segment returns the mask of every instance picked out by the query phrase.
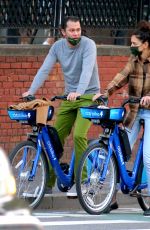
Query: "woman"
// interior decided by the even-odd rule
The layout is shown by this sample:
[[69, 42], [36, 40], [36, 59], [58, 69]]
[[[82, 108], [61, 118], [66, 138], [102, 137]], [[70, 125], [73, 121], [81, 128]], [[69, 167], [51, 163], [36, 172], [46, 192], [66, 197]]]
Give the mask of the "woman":
[[[129, 60], [123, 70], [115, 76], [108, 86], [105, 93], [108, 96], [112, 95], [115, 91], [119, 89], [128, 83], [128, 91], [129, 97], [140, 97], [141, 99], [139, 104], [129, 104], [129, 111], [124, 121], [124, 124], [129, 131], [128, 134], [130, 143], [132, 148], [137, 138], [140, 128], [139, 120], [141, 118], [145, 120], [144, 144], [143, 147], [143, 158], [148, 180], [148, 195], [150, 195], [150, 143], [149, 139], [150, 125], [150, 23], [145, 21], [141, 21], [136, 29], [133, 33], [131, 37], [131, 48], [130, 46], [131, 54]], [[117, 201], [114, 201], [110, 210], [118, 207]], [[150, 216], [150, 209], [145, 211], [143, 215]], [[94, 101], [101, 95], [97, 93], [93, 98]], [[116, 200], [114, 196], [113, 201]]]

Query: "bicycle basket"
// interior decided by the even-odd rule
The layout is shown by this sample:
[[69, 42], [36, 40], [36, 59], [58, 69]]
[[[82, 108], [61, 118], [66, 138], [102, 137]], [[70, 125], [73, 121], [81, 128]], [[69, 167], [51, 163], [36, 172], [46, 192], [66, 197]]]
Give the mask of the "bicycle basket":
[[[8, 109], [8, 114], [11, 120], [15, 120], [21, 123], [26, 124], [35, 125], [36, 123], [36, 110], [16, 110]], [[54, 110], [53, 106], [49, 106], [47, 118], [47, 121], [51, 120], [53, 116]]]
[[87, 119], [104, 120], [111, 120], [119, 122], [123, 121], [123, 120], [125, 113], [125, 108], [120, 107], [118, 108], [100, 108], [91, 106], [91, 107], [89, 106], [87, 107], [81, 107], [80, 110], [82, 117]]

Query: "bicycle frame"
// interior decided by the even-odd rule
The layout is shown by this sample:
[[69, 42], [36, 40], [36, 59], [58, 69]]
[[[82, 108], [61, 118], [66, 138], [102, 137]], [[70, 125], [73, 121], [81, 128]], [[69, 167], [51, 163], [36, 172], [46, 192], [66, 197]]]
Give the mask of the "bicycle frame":
[[[105, 163], [105, 167], [101, 178], [102, 182], [105, 178], [105, 174], [106, 175], [109, 162], [111, 156], [115, 153], [116, 159], [117, 157], [117, 162], [121, 179], [122, 185], [122, 190], [124, 185], [130, 190], [134, 189], [135, 187], [137, 177], [138, 173], [139, 166], [143, 156], [143, 138], [140, 139], [140, 141], [135, 161], [133, 166], [132, 175], [129, 175], [128, 171], [127, 171], [125, 162], [123, 156], [123, 154], [119, 138], [119, 128], [117, 124], [116, 124], [112, 133], [110, 136], [108, 143], [108, 155]], [[139, 190], [140, 188], [144, 188], [148, 185], [146, 183], [138, 186]], [[125, 192], [124, 190], [123, 192]]]
[[[37, 140], [37, 152], [34, 160], [33, 161], [32, 171], [30, 173], [29, 180], [32, 180], [36, 173], [36, 170], [38, 162], [42, 149], [42, 142], [44, 145], [44, 147], [46, 151], [47, 157], [51, 164], [57, 177], [64, 186], [71, 187], [73, 182], [72, 180], [73, 176], [74, 168], [75, 155], [73, 150], [71, 160], [70, 162], [68, 175], [67, 173], [66, 175], [61, 168], [54, 149], [48, 133], [48, 129], [47, 126], [43, 126], [45, 127], [42, 127], [41, 132], [38, 133]], [[23, 159], [25, 159], [25, 154], [27, 154], [28, 153], [24, 153]]]

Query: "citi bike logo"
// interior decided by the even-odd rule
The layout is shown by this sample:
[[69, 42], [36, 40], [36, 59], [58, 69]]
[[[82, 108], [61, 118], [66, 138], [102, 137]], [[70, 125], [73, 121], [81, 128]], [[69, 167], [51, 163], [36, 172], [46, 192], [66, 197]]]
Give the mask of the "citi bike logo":
[[32, 117], [31, 116], [31, 114], [29, 113], [25, 114], [27, 113], [18, 113], [14, 112], [12, 116], [15, 118], [22, 118], [23, 119]]
[[94, 111], [90, 112], [92, 111], [88, 111], [84, 113], [86, 114], [85, 115], [89, 117], [93, 116], [94, 117], [103, 117], [103, 111], [97, 112], [98, 111]]
[[47, 141], [47, 144], [50, 151], [51, 155], [54, 160], [56, 160], [56, 159], [55, 155], [54, 150], [50, 142], [51, 141]]
[[124, 162], [122, 152], [120, 146], [117, 146], [117, 148], [121, 162], [122, 165], [124, 165]]

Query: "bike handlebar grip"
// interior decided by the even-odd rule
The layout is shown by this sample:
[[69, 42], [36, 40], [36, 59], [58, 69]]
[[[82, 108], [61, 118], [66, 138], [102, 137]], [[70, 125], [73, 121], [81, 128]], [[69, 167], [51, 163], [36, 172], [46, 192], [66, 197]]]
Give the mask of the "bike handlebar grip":
[[102, 102], [106, 107], [108, 104], [108, 97], [104, 96], [101, 96], [96, 99], [98, 103]]
[[67, 100], [67, 95], [63, 95], [61, 96], [55, 96], [51, 98], [51, 101], [55, 101], [57, 99], [63, 100]]
[[[61, 96], [55, 96], [50, 99], [51, 101], [55, 101], [57, 99], [63, 100], [67, 100], [67, 95], [63, 95]], [[77, 95], [76, 100], [80, 100], [80, 96], [78, 96]]]
[[80, 100], [80, 96], [78, 96], [77, 95], [76, 100]]
[[23, 100], [27, 102], [30, 101], [35, 100], [35, 96], [33, 95], [29, 95], [25, 97], [22, 97]]
[[50, 99], [51, 101], [55, 101], [55, 96]]
[[129, 98], [129, 102], [132, 103], [139, 103], [141, 99], [142, 98]]

